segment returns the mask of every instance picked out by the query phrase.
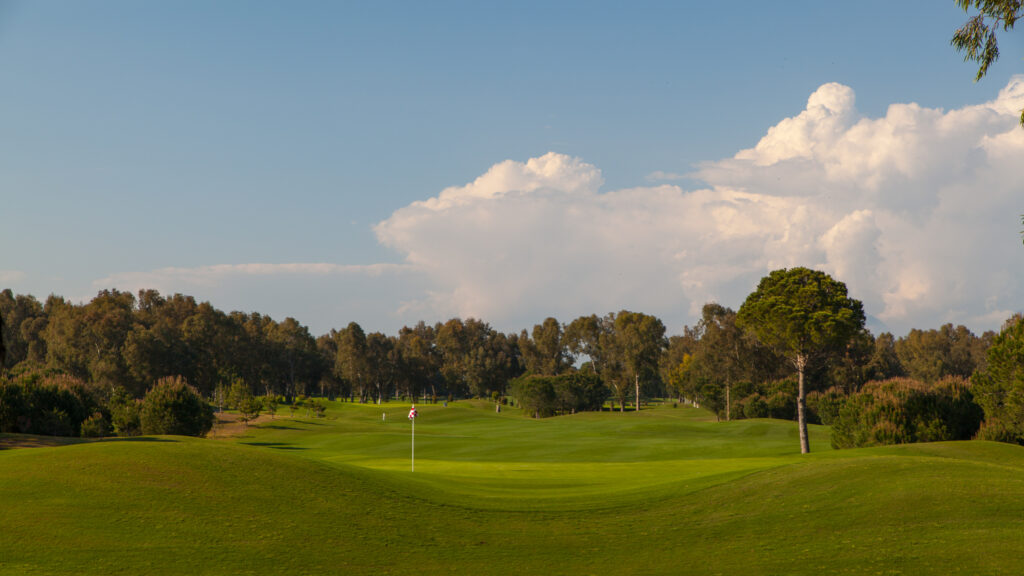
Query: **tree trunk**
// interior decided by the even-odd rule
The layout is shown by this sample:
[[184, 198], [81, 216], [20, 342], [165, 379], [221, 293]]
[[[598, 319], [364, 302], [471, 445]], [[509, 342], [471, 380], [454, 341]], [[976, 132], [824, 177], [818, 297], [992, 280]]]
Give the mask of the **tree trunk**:
[[636, 403], [636, 412], [639, 413], [640, 409], [640, 401], [639, 392], [640, 394], [639, 385], [639, 381], [638, 374], [635, 374], [635, 381]]
[[731, 384], [727, 379], [726, 388], [726, 420], [731, 422]]
[[796, 362], [798, 373], [798, 384], [797, 411], [801, 453], [806, 454], [810, 452], [807, 425], [805, 415], [805, 393], [804, 376], [807, 360], [806, 356], [798, 354]]

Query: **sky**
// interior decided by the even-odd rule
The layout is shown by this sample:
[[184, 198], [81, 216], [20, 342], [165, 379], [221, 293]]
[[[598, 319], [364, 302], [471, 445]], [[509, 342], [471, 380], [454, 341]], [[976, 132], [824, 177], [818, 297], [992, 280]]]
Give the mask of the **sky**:
[[298, 319], [316, 336], [356, 321], [366, 330], [394, 334], [403, 325], [475, 316], [506, 332], [530, 328], [550, 315], [566, 323], [579, 316], [629, 310], [657, 315], [672, 335], [697, 322], [703, 304], [712, 300], [736, 309], [769, 271], [798, 265], [823, 270], [844, 283], [864, 305], [871, 331], [896, 334], [954, 323], [982, 333], [1024, 308], [1024, 160], [1024, 131], [1017, 124], [1024, 100], [1024, 42], [1020, 31], [1000, 34], [1001, 57], [981, 82], [948, 41], [968, 16], [951, 1], [767, 2], [504, 2], [0, 1], [0, 287], [43, 300], [52, 293], [82, 303], [104, 289], [187, 294], [220, 308]]

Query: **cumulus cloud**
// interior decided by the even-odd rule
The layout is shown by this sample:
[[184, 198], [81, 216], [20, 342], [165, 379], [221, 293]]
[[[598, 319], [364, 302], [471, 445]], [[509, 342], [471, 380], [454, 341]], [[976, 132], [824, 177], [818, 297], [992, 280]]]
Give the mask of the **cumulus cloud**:
[[[1024, 133], [1014, 121], [1024, 102], [1024, 79], [1016, 78], [993, 102], [949, 111], [894, 103], [882, 118], [866, 118], [856, 110], [854, 89], [837, 83], [824, 84], [809, 97], [805, 110], [772, 126], [759, 142], [729, 158], [701, 165], [692, 176], [708, 186], [694, 191], [667, 185], [601, 192], [601, 171], [581, 160], [552, 152], [525, 162], [504, 161], [466, 186], [447, 188], [436, 197], [401, 208], [374, 228], [380, 241], [404, 255], [406, 262], [426, 276], [432, 289], [407, 307], [422, 313], [474, 315], [502, 325], [538, 321], [549, 313], [567, 321], [576, 315], [628, 308], [659, 314], [675, 328], [692, 321], [704, 302], [714, 299], [737, 308], [762, 275], [773, 269], [800, 265], [823, 269], [844, 281], [876, 320], [874, 326], [902, 333], [911, 327], [931, 327], [946, 322], [962, 322], [978, 330], [995, 327], [1023, 301], [1024, 259], [1016, 235], [1024, 199]], [[653, 173], [650, 179], [665, 179], [668, 173]]]
[[[1024, 250], [1020, 246], [1018, 215], [1024, 210], [1024, 132], [1016, 123], [1024, 102], [1024, 77], [1014, 79], [993, 102], [953, 110], [929, 109], [913, 103], [892, 104], [881, 118], [866, 117], [857, 110], [854, 89], [840, 84], [827, 83], [811, 94], [803, 111], [772, 126], [758, 142], [728, 158], [702, 164], [685, 178], [705, 184], [694, 190], [668, 184], [604, 191], [601, 170], [583, 160], [552, 152], [526, 161], [505, 160], [474, 180], [399, 209], [373, 228], [380, 243], [400, 253], [403, 263], [356, 267], [333, 264], [242, 264], [119, 274], [97, 281], [96, 286], [189, 293], [233, 308], [296, 317], [321, 333], [354, 320], [371, 330], [391, 331], [420, 319], [431, 322], [458, 315], [480, 317], [502, 330], [519, 330], [552, 315], [566, 322], [579, 315], [630, 309], [659, 315], [673, 333], [696, 321], [703, 303], [714, 300], [737, 309], [762, 276], [775, 268], [805, 266], [821, 269], [845, 282], [873, 320], [872, 329], [904, 334], [912, 327], [929, 328], [947, 322], [964, 323], [975, 330], [995, 329], [1024, 302]], [[647, 179], [657, 183], [684, 179], [683, 175], [655, 171]]]

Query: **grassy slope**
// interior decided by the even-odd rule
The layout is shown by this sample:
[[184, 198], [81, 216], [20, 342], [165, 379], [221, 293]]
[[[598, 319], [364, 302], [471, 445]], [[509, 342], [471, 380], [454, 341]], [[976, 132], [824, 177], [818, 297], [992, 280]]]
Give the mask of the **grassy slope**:
[[1018, 574], [1024, 559], [1024, 449], [988, 443], [951, 443], [836, 452], [825, 450], [827, 429], [813, 429], [811, 457], [799, 457], [793, 424], [770, 421], [710, 423], [702, 411], [668, 408], [637, 414], [588, 414], [538, 421], [461, 405], [423, 407], [417, 429], [417, 471], [408, 472], [409, 426], [401, 406], [388, 407], [390, 422], [382, 424], [378, 407], [334, 405], [325, 420], [281, 419], [232, 442], [172, 438], [0, 451], [0, 574], [166, 574], [447, 573], [648, 573], [739, 574], [851, 573]]

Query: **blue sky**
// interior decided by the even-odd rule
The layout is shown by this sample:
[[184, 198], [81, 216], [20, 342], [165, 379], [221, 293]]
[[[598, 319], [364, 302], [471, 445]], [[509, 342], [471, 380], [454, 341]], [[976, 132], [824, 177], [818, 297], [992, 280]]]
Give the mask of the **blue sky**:
[[[1020, 33], [1001, 35], [1002, 58], [979, 84], [948, 40], [967, 16], [951, 2], [619, 3], [593, 2], [0, 2], [0, 286], [44, 299], [50, 292], [81, 301], [108, 287], [190, 293], [219, 307], [295, 317], [318, 334], [356, 319], [368, 330], [396, 331], [403, 324], [473, 315], [511, 332], [544, 320], [628, 309], [658, 314], [674, 334], [711, 298], [735, 308], [772, 267], [808, 265], [836, 274], [864, 301], [876, 332], [963, 322], [976, 331], [994, 329], [1022, 304], [1024, 285], [1018, 214], [1024, 211], [1024, 174], [985, 144], [1003, 136], [1015, 150], [1012, 80], [1024, 71]], [[978, 155], [980, 164], [948, 172], [952, 159]], [[1001, 114], [961, 119], [992, 101]]]

